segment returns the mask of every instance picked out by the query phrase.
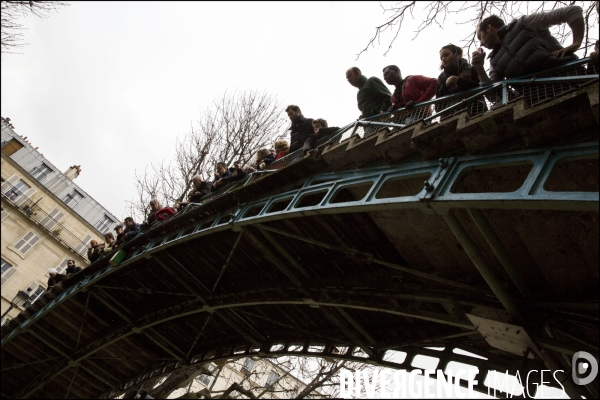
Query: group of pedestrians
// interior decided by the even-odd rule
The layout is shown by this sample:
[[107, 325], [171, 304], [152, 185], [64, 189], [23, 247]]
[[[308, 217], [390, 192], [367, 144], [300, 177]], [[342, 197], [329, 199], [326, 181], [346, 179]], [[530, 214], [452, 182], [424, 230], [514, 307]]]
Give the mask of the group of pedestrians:
[[49, 278], [47, 284], [47, 291], [51, 290], [53, 287], [57, 285], [63, 280], [70, 277], [78, 272], [82, 270], [82, 267], [76, 265], [75, 260], [69, 259], [67, 262], [67, 267], [64, 274], [60, 273], [54, 268], [49, 269], [48, 272]]
[[[383, 81], [376, 77], [367, 78], [357, 66], [346, 70], [346, 80], [358, 89], [357, 104], [361, 114], [358, 118], [365, 118], [402, 108], [409, 110], [419, 103], [503, 80], [520, 76], [557, 66], [578, 59], [574, 53], [582, 44], [585, 27], [582, 7], [571, 5], [550, 11], [523, 16], [507, 24], [498, 16], [492, 15], [482, 20], [478, 25], [476, 35], [482, 46], [471, 55], [471, 64], [463, 55], [463, 49], [453, 44], [443, 45], [439, 51], [441, 73], [437, 79], [420, 75], [403, 76], [398, 65], [389, 65], [383, 68]], [[91, 242], [88, 252], [89, 259], [93, 262], [107, 252], [122, 245], [126, 241], [138, 235], [145, 227], [174, 213], [191, 203], [200, 202], [204, 197], [230, 183], [242, 179], [249, 173], [259, 170], [295, 151], [302, 149], [303, 156], [308, 157], [315, 148], [317, 143], [333, 135], [340, 128], [329, 127], [327, 121], [321, 118], [315, 119], [305, 117], [298, 105], [289, 105], [285, 110], [290, 121], [290, 141], [277, 140], [272, 147], [257, 150], [254, 164], [243, 167], [238, 160], [229, 168], [225, 162], [217, 162], [212, 180], [204, 179], [200, 174], [191, 178], [191, 190], [186, 199], [179, 202], [172, 207], [165, 207], [155, 198], [150, 201], [148, 215], [142, 226], [129, 217], [125, 221], [125, 230], [122, 224], [116, 228], [117, 238], [111, 232], [105, 235], [105, 243]], [[548, 27], [567, 23], [573, 33], [573, 44], [563, 48], [549, 32]], [[417, 121], [408, 111], [397, 116], [396, 120], [407, 125]], [[483, 47], [491, 51], [488, 57], [490, 65], [488, 74], [483, 66], [486, 55]], [[439, 112], [448, 105], [436, 104], [435, 112]], [[431, 115], [433, 111], [429, 107], [424, 113]], [[597, 49], [591, 56], [597, 60]], [[385, 84], [393, 86], [393, 92]]]
[[[357, 95], [358, 108], [361, 112], [360, 118], [365, 118], [404, 107], [408, 110], [418, 103], [463, 91], [480, 86], [533, 73], [558, 66], [577, 59], [574, 53], [581, 45], [585, 31], [584, 15], [580, 6], [571, 5], [550, 11], [523, 16], [507, 24], [500, 17], [493, 15], [482, 20], [478, 25], [476, 35], [482, 47], [491, 50], [488, 57], [490, 65], [489, 74], [484, 69], [485, 52], [481, 47], [471, 55], [471, 64], [463, 55], [463, 49], [453, 44], [444, 45], [440, 50], [441, 72], [437, 79], [419, 75], [414, 75], [403, 78], [399, 66], [389, 65], [383, 69], [383, 78], [388, 85], [394, 86], [393, 94], [378, 77], [367, 78], [357, 66], [346, 70], [346, 78], [351, 85], [359, 89]], [[573, 40], [571, 45], [563, 48], [560, 44], [550, 33], [548, 27], [567, 23], [572, 32]], [[597, 50], [590, 56], [597, 60], [598, 56]], [[414, 122], [406, 119], [404, 123]]]

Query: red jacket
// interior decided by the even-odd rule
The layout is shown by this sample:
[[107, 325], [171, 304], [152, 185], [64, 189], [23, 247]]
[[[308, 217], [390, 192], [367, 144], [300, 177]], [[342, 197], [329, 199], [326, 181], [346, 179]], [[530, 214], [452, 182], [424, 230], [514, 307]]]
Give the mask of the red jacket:
[[391, 98], [392, 102], [392, 109], [394, 110], [405, 106], [406, 102], [413, 100], [418, 103], [432, 99], [435, 96], [437, 80], [435, 78], [431, 78], [420, 75], [406, 76], [402, 89], [402, 93], [400, 94], [397, 87]]
[[285, 156], [289, 153], [289, 150], [286, 150], [282, 151], [278, 153], [277, 154], [275, 158], [275, 160], [277, 160]]

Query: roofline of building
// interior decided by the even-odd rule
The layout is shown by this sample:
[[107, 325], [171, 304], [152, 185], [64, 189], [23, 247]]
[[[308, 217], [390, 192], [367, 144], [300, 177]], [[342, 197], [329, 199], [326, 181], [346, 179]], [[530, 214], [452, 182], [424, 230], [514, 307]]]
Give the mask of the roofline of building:
[[[71, 179], [66, 176], [63, 172], [52, 163], [42, 154], [34, 148], [31, 144], [26, 141], [16, 133], [14, 129], [12, 128], [2, 120], [0, 123], [11, 131], [15, 139], [17, 140], [26, 148], [31, 152], [34, 152], [38, 154], [40, 158], [42, 158], [44, 163], [53, 168], [56, 173], [61, 175], [64, 178], [69, 180], [74, 186], [77, 191], [83, 194], [88, 198], [92, 200], [102, 208], [106, 212], [109, 217], [114, 218], [116, 222], [120, 221], [120, 218], [116, 217], [113, 213], [109, 211], [79, 186]], [[12, 164], [17, 164], [18, 168], [29, 176], [30, 178], [35, 180], [32, 176], [13, 160], [11, 159]], [[54, 193], [50, 192], [54, 198], [57, 198], [62, 204], [62, 202]], [[44, 185], [40, 185], [47, 191]], [[81, 218], [77, 212], [74, 213]], [[10, 156], [6, 155], [6, 157], [10, 159]], [[90, 224], [86, 221], [85, 221], [88, 225]]]
[[19, 171], [26, 175], [28, 178], [34, 182], [37, 182], [37, 186], [47, 195], [51, 196], [58, 204], [62, 204], [66, 208], [70, 209], [73, 212], [69, 213], [76, 218], [84, 224], [94, 232], [98, 232], [98, 238], [103, 238], [105, 234], [101, 232], [89, 222], [82, 217], [77, 212], [66, 205], [62, 200], [34, 178], [9, 156], [4, 152], [2, 150], [1, 155], [2, 159], [6, 160], [14, 167]]

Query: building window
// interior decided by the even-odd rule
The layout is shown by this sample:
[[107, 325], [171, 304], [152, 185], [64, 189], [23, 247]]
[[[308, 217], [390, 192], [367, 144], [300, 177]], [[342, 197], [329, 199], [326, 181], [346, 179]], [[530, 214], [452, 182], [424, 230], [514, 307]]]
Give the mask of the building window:
[[20, 179], [17, 181], [3, 193], [12, 201], [15, 201], [21, 197], [28, 191], [32, 188], [22, 180]]
[[254, 365], [255, 361], [248, 357], [249, 358], [246, 358], [242, 367], [241, 370], [244, 374], [248, 374], [251, 372]]
[[[66, 269], [67, 267], [68, 259], [66, 258], [54, 269], [56, 269], [58, 274], [62, 274]], [[46, 275], [47, 276], [48, 276], [47, 272]]]
[[204, 385], [208, 387], [210, 384], [211, 380], [211, 376], [204, 374], [202, 374], [197, 377], [197, 380]]
[[92, 238], [90, 235], [86, 235], [83, 240], [76, 245], [74, 249], [78, 253], [83, 256], [87, 255], [87, 253], [88, 245]]
[[54, 171], [44, 163], [42, 163], [42, 164], [34, 168], [30, 173], [33, 178], [40, 182], [50, 173]]
[[95, 228], [102, 233], [105, 234], [109, 226], [115, 222], [110, 218], [104, 214], [103, 218], [96, 223]]
[[291, 399], [295, 399], [296, 398], [298, 394], [298, 390], [296, 389], [295, 389], [291, 391], [290, 394], [289, 398]]
[[40, 222], [40, 224], [46, 228], [46, 229], [51, 230], [61, 221], [64, 216], [64, 215], [61, 211], [56, 208], [54, 208], [50, 213], [45, 216], [44, 217]]
[[23, 308], [26, 308], [32, 304], [45, 292], [44, 288], [39, 285], [38, 283], [34, 282], [33, 282], [26, 288], [25, 292], [29, 294], [29, 299], [27, 300], [23, 306]]
[[279, 375], [273, 371], [271, 371], [268, 376], [266, 383], [266, 387], [270, 389], [268, 390], [273, 390], [275, 382], [279, 379]]
[[4, 260], [2, 258], [1, 265], [1, 286], [2, 286], [17, 272], [16, 268]]
[[13, 247], [23, 255], [24, 255], [39, 241], [40, 237], [33, 233], [34, 232], [28, 231]]
[[65, 204], [71, 208], [73, 208], [82, 200], [84, 196], [76, 190], [73, 190], [73, 192], [68, 194], [63, 201], [64, 201]]
[[1, 221], [3, 221], [9, 214], [8, 212], [3, 209], [1, 211]]
[[2, 151], [8, 155], [9, 156], [10, 156], [23, 147], [25, 146], [17, 140], [13, 138], [9, 141], [2, 144]]

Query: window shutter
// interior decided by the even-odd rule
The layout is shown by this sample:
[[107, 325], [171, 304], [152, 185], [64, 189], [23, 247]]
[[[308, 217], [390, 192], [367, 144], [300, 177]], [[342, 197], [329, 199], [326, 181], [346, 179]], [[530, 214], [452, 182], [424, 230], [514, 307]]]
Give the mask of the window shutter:
[[20, 206], [21, 205], [31, 197], [37, 190], [33, 188], [29, 188], [22, 196], [20, 196], [15, 200], [15, 204], [19, 205]]
[[15, 174], [16, 175], [12, 175], [7, 181], [9, 184], [14, 185], [19, 179], [19, 177]]
[[14, 186], [14, 185], [19, 179], [20, 178], [16, 175], [13, 175], [6, 180], [7, 181], [2, 182], [1, 189], [2, 193], [3, 193], [8, 190], [8, 189], [11, 185]]
[[17, 242], [18, 243], [14, 245], [14, 248], [18, 250], [22, 255], [24, 255], [39, 241], [40, 237], [34, 234], [34, 233], [30, 231], [26, 233], [24, 237]]
[[38, 283], [34, 282], [33, 282], [26, 288], [25, 292], [31, 297], [35, 292], [40, 285]]
[[67, 267], [68, 259], [64, 259], [55, 269], [57, 270], [58, 274], [62, 274], [66, 269]]
[[85, 256], [87, 253], [87, 246], [89, 242], [90, 242], [92, 238], [90, 235], [86, 235], [82, 242], [77, 245], [75, 249], [78, 253]]
[[10, 267], [2, 276], [1, 281], [1, 286], [3, 286], [17, 271], [18, 270], [14, 267]]
[[24, 237], [23, 237], [14, 245], [15, 249], [20, 250], [27, 241], [33, 236], [33, 232], [30, 231], [26, 233]]
[[46, 229], [51, 230], [59, 223], [64, 216], [64, 215], [61, 211], [56, 208], [54, 208], [49, 214], [42, 219], [41, 223]]

